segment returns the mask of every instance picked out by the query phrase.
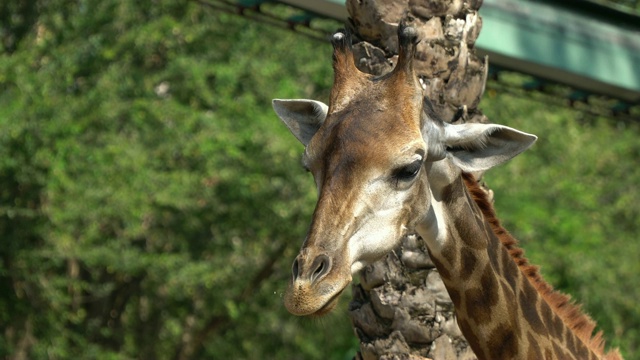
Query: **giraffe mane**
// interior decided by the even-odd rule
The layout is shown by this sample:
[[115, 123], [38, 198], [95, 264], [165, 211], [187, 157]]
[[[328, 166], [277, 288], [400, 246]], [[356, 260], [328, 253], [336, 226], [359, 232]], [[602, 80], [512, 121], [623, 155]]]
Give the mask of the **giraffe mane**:
[[474, 176], [468, 173], [463, 173], [462, 177], [473, 199], [490, 225], [492, 230], [506, 249], [521, 271], [551, 308], [583, 343], [590, 349], [605, 360], [623, 360], [617, 348], [605, 354], [605, 342], [600, 331], [592, 336], [596, 323], [586, 314], [582, 311], [581, 306], [575, 303], [570, 296], [554, 290], [552, 286], [544, 280], [537, 266], [531, 265], [524, 255], [524, 250], [518, 246], [517, 240], [505, 229], [501, 225], [488, 194], [478, 183]]

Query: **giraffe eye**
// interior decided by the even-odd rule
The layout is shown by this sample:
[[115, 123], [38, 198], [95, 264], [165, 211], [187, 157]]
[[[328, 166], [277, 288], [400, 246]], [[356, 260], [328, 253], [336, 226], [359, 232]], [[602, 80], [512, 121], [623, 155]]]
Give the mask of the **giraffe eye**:
[[409, 181], [414, 179], [418, 175], [419, 171], [422, 166], [422, 160], [420, 159], [399, 168], [394, 171], [393, 177], [396, 182], [401, 181]]

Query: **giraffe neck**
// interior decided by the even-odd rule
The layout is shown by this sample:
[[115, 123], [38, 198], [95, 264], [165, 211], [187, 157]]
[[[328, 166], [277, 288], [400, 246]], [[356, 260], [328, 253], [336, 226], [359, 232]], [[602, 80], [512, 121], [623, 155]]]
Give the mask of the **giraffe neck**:
[[444, 221], [438, 221], [445, 226], [445, 238], [440, 240], [438, 246], [428, 246], [431, 256], [454, 303], [460, 328], [479, 359], [601, 359], [603, 344], [599, 334], [592, 340], [591, 335], [595, 324], [574, 305], [567, 296], [554, 292], [551, 287], [542, 280], [535, 267], [529, 265], [515, 241], [500, 225], [484, 192], [480, 189], [471, 175], [464, 174], [436, 194]]

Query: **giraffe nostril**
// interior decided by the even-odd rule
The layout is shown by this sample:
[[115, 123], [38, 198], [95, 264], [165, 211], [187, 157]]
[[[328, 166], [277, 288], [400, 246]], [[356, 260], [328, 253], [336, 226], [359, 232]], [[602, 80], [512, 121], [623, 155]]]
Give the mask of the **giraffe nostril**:
[[328, 273], [331, 267], [331, 262], [329, 257], [325, 255], [319, 255], [315, 260], [312, 267], [313, 271], [310, 277], [311, 282], [315, 282], [322, 277]]
[[297, 258], [296, 258], [293, 263], [292, 267], [293, 281], [294, 281], [298, 278], [299, 272], [299, 263]]

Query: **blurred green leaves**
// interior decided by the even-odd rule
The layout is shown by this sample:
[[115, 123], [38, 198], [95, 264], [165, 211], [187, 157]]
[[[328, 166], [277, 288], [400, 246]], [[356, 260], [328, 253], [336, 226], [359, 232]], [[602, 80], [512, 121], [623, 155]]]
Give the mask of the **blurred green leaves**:
[[[354, 341], [345, 315], [332, 321], [342, 329], [324, 334], [300, 327], [300, 321], [285, 313], [280, 298], [289, 276], [290, 263], [306, 231], [315, 191], [309, 177], [297, 167], [301, 148], [269, 110], [272, 96], [319, 95], [329, 87], [330, 77], [314, 82], [310, 77], [330, 71], [330, 63], [319, 59], [312, 50], [317, 44], [302, 43], [293, 35], [212, 13], [196, 5], [173, 1], [147, 2], [107, 2], [90, 0], [78, 2], [52, 1], [25, 8], [31, 31], [15, 35], [15, 51], [0, 56], [0, 178], [2, 246], [0, 253], [0, 321], [7, 336], [0, 341], [0, 356], [23, 353], [30, 357], [161, 358], [252, 358], [272, 355], [282, 358], [325, 358], [326, 351], [304, 350], [299, 341], [321, 344], [338, 332], [346, 335], [337, 345], [350, 350]], [[280, 329], [309, 334], [292, 342]], [[303, 57], [286, 56], [283, 49], [305, 49]]]

